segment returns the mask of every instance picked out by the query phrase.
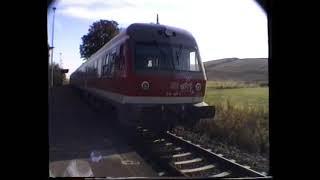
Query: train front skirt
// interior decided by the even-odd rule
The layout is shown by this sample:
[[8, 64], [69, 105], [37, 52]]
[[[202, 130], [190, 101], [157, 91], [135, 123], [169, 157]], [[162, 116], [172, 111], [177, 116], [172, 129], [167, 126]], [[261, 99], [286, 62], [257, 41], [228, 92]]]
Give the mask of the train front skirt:
[[215, 113], [215, 107], [202, 102], [197, 104], [171, 104], [151, 106], [141, 107], [138, 111], [140, 112], [138, 116], [137, 122], [149, 128], [157, 130], [163, 130], [170, 129], [175, 126], [179, 124], [185, 126], [193, 126], [201, 119], [214, 119]]

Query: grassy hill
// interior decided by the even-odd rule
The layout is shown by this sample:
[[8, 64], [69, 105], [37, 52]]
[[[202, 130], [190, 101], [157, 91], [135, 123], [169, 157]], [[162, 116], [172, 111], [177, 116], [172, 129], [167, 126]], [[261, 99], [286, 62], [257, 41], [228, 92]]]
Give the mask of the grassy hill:
[[244, 59], [232, 58], [227, 58], [225, 59], [215, 60], [204, 62], [204, 64], [206, 71], [207, 77], [209, 81], [226, 81], [224, 80], [240, 81], [252, 83], [268, 83], [268, 58], [248, 58]]

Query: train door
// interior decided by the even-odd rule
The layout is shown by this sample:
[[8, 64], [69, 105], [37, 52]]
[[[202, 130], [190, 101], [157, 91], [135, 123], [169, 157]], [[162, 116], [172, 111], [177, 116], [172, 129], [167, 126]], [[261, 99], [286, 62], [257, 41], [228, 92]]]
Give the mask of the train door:
[[123, 79], [124, 63], [123, 48], [123, 44], [121, 44], [116, 47], [115, 53], [113, 57], [114, 57], [113, 72], [113, 78], [114, 82], [113, 86], [115, 87], [117, 91], [121, 93], [124, 88], [123, 89], [124, 83]]

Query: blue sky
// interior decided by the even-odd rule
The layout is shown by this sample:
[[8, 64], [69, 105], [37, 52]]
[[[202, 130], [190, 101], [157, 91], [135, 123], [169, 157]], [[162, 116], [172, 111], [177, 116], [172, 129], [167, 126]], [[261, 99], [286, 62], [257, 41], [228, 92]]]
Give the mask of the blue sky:
[[[60, 63], [60, 52], [63, 63], [63, 67], [69, 69], [68, 77], [83, 61], [80, 57], [79, 47], [81, 43], [81, 37], [87, 33], [90, 25], [94, 22], [101, 19], [114, 20], [118, 22], [120, 26], [124, 28], [133, 23], [139, 22], [146, 23], [155, 23], [157, 12], [159, 15], [159, 22], [162, 24], [173, 26], [185, 29], [192, 33], [197, 41], [203, 61], [234, 57], [243, 58], [253, 58], [268, 57], [268, 34], [267, 19], [266, 15], [257, 3], [252, 0], [59, 0], [55, 5], [56, 9], [54, 31], [54, 54], [53, 58], [55, 62]], [[51, 9], [48, 13], [48, 40], [50, 46], [51, 44], [52, 20], [53, 14]]]

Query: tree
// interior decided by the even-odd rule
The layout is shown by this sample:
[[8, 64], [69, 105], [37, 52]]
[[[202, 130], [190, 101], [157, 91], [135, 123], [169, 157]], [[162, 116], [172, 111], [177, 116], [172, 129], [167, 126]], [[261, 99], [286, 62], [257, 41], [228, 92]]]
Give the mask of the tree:
[[83, 58], [86, 60], [93, 54], [97, 51], [102, 47], [115, 36], [119, 33], [118, 23], [115, 21], [104, 20], [100, 20], [100, 21], [95, 22], [90, 26], [88, 34], [83, 36], [82, 39], [82, 43], [80, 46], [80, 50], [81, 58]]
[[[57, 63], [53, 63], [53, 78], [54, 86], [59, 86], [63, 85], [66, 80], [67, 80], [66, 77], [65, 73], [64, 73], [62, 68]], [[51, 77], [51, 70], [52, 66], [50, 63], [49, 67], [48, 76], [48, 82], [50, 85]]]

